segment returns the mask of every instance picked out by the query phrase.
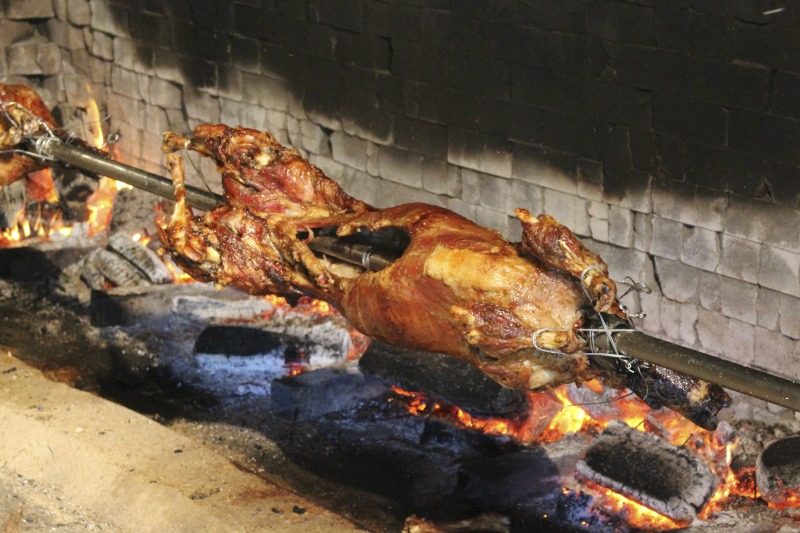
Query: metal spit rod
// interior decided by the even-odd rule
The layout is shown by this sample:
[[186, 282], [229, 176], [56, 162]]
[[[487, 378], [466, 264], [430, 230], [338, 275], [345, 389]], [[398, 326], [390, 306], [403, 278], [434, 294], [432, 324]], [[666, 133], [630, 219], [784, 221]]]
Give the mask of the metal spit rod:
[[[623, 354], [737, 391], [781, 406], [800, 411], [800, 383], [785, 379], [649, 336], [638, 331], [612, 333], [616, 346]], [[111, 160], [91, 151], [66, 143], [56, 138], [47, 138], [37, 143], [37, 148], [42, 155], [58, 160], [95, 175], [104, 175], [169, 199], [174, 199], [172, 183], [169, 179]], [[396, 259], [393, 255], [363, 244], [348, 243], [333, 237], [317, 237], [308, 244], [311, 249], [375, 271], [385, 268]], [[191, 186], [186, 186], [186, 198], [194, 208], [207, 211], [224, 202], [223, 196]]]
[[[647, 335], [639, 331], [611, 331], [614, 344], [622, 354], [670, 369], [695, 378], [704, 380], [759, 399], [800, 412], [800, 383], [767, 373]], [[609, 344], [607, 335], [602, 335], [595, 338], [598, 349], [613, 352], [613, 348]]]

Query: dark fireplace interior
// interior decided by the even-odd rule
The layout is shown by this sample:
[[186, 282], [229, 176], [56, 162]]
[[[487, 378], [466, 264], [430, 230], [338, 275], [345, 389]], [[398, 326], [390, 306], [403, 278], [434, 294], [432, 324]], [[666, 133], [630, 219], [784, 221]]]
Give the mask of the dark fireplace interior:
[[[553, 215], [606, 261], [619, 287], [637, 287], [621, 300], [646, 334], [788, 380], [800, 379], [800, 162], [799, 153], [800, 13], [794, 4], [774, 1], [742, 2], [517, 1], [233, 0], [224, 2], [161, 0], [6, 0], [0, 18], [0, 83], [34, 88], [65, 131], [130, 166], [169, 178], [161, 148], [163, 131], [187, 132], [202, 123], [239, 125], [270, 132], [283, 144], [294, 147], [353, 196], [381, 208], [416, 201], [442, 206], [519, 242], [522, 233], [514, 208]], [[11, 393], [33, 374], [68, 386], [79, 428], [63, 439], [98, 439], [96, 465], [103, 465], [105, 430], [91, 435], [87, 402], [99, 399], [188, 443], [168, 450], [175, 461], [199, 446], [237, 473], [198, 467], [211, 477], [169, 512], [168, 487], [179, 487], [183, 478], [146, 480], [140, 501], [108, 480], [113, 470], [72, 473], [54, 445], [38, 459], [23, 459], [45, 438], [37, 425], [48, 416], [44, 392], [9, 402], [3, 421], [39, 408], [18, 430], [23, 451], [2, 457], [0, 527], [5, 531], [82, 531], [90, 525], [157, 531], [166, 524], [186, 527], [208, 515], [230, 530], [507, 531], [791, 531], [800, 522], [800, 413], [735, 391], [715, 430], [704, 430], [669, 409], [652, 409], [633, 394], [593, 381], [534, 392], [504, 388], [465, 361], [441, 354], [409, 350], [366, 338], [324, 300], [256, 296], [191, 280], [163, 251], [156, 235], [155, 216], [171, 212], [174, 202], [67, 165], [57, 165], [0, 187], [0, 378]], [[187, 184], [220, 195], [220, 175], [208, 158], [187, 158]], [[378, 230], [357, 244], [391, 241], [402, 252], [409, 236]], [[98, 494], [77, 499], [73, 476]], [[103, 501], [133, 506], [114, 518]], [[60, 473], [36, 477], [53, 459]], [[240, 474], [246, 488], [228, 490]]]

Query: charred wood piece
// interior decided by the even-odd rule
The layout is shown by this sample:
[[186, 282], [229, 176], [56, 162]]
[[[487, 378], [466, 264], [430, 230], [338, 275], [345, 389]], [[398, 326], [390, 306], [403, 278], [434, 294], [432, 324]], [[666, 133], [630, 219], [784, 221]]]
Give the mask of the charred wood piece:
[[577, 470], [580, 475], [637, 501], [679, 523], [689, 523], [710, 499], [720, 481], [703, 462], [684, 448], [674, 446], [655, 435], [638, 431], [630, 428], [622, 422], [614, 421], [596, 438], [587, 450], [585, 459], [578, 463]]
[[[134, 287], [150, 284], [144, 274], [130, 262], [120, 255], [105, 249], [100, 249], [91, 254], [87, 259], [87, 264], [91, 265], [90, 269], [95, 268], [105, 279], [111, 285], [117, 287]], [[94, 278], [95, 274], [92, 270], [92, 275]]]
[[303, 421], [314, 420], [327, 414], [353, 408], [359, 404], [388, 393], [389, 388], [378, 380], [363, 374], [353, 367], [328, 367], [274, 380], [272, 384], [272, 410], [274, 414], [291, 421]]
[[122, 233], [116, 233], [109, 238], [108, 247], [115, 252], [122, 256], [143, 273], [149, 281], [155, 284], [166, 284], [172, 282], [172, 277], [169, 271], [161, 259], [155, 252], [136, 241], [126, 234]]
[[511, 417], [520, 413], [527, 408], [526, 396], [522, 391], [506, 388], [489, 378], [468, 362], [442, 354], [405, 349], [374, 340], [358, 362], [361, 370], [385, 381], [413, 391], [423, 391], [458, 406], [472, 414], [485, 414]]

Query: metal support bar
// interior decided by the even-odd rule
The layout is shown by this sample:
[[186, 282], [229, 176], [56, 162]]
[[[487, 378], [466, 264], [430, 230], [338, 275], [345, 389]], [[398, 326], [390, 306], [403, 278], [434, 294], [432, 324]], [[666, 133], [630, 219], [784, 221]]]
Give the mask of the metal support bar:
[[[172, 181], [167, 178], [118, 162], [86, 149], [65, 143], [56, 137], [46, 137], [35, 143], [40, 154], [61, 161], [84, 171], [101, 176], [106, 176], [125, 183], [138, 189], [142, 189], [165, 198], [174, 199]], [[185, 188], [188, 202], [194, 207], [206, 211], [224, 202], [223, 196], [188, 185]]]
[[[670, 369], [695, 378], [704, 380], [741, 393], [784, 407], [800, 412], [800, 383], [770, 374], [666, 341], [652, 337], [638, 331], [612, 332], [614, 343], [620, 352], [631, 357]], [[607, 335], [602, 335], [594, 338], [598, 347], [613, 352], [608, 342]]]

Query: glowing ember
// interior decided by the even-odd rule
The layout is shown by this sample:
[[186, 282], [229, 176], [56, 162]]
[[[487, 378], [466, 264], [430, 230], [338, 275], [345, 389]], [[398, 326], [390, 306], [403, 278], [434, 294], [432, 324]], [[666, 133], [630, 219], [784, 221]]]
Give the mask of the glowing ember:
[[434, 400], [423, 393], [408, 391], [396, 386], [391, 386], [392, 390], [397, 395], [395, 399], [403, 402], [410, 413], [416, 415], [422, 414], [434, 418], [448, 421], [459, 427], [470, 429], [493, 435], [508, 435], [524, 442], [531, 442], [528, 434], [526, 420], [512, 420], [490, 417], [489, 418], [473, 416], [456, 406]]
[[607, 511], [611, 511], [622, 519], [630, 526], [634, 528], [649, 531], [659, 531], [676, 529], [682, 526], [661, 514], [633, 500], [613, 491], [590, 482], [586, 484], [593, 487], [601, 494], [596, 505], [598, 505]]

